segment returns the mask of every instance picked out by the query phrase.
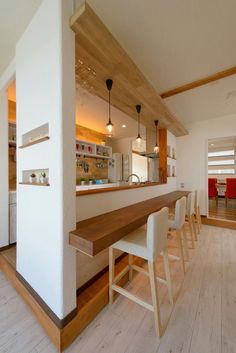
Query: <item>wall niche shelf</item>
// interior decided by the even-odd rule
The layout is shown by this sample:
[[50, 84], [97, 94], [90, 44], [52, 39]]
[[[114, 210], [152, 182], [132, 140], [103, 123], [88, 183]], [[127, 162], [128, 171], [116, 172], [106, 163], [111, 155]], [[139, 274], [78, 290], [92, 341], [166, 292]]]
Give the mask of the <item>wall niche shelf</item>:
[[32, 141], [18, 147], [21, 149], [31, 146], [35, 144], [37, 144], [45, 141], [50, 139], [50, 137], [49, 136], [46, 136], [42, 137], [36, 140]]
[[22, 144], [18, 147], [21, 149], [49, 140], [49, 127], [48, 123], [46, 123], [34, 129], [29, 131], [26, 133], [22, 135]]
[[[21, 182], [18, 183], [22, 185], [43, 186], [50, 186], [49, 180], [49, 169], [44, 169], [46, 168], [42, 169], [26, 170], [24, 170], [22, 172], [22, 177]], [[34, 175], [33, 180], [32, 177], [33, 173]]]
[[39, 183], [35, 182], [37, 183], [23, 182], [19, 182], [19, 184], [24, 185], [39, 186], [50, 186], [50, 184], [48, 183]]
[[102, 159], [111, 159], [112, 157], [112, 148], [109, 146], [102, 145], [86, 141], [80, 140], [76, 140], [76, 155], [80, 155], [80, 156], [97, 158]]

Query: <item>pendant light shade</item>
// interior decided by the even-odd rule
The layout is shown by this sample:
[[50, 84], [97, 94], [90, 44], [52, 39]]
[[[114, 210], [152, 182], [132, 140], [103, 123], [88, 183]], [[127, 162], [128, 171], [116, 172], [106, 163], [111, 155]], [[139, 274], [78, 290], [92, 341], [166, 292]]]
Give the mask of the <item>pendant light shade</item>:
[[157, 141], [158, 127], [158, 123], [159, 121], [158, 120], [154, 120], [155, 125], [156, 129], [156, 145], [154, 147], [154, 152], [157, 153], [159, 152], [159, 147]]
[[114, 125], [113, 124], [111, 121], [111, 108], [110, 95], [113, 83], [114, 82], [110, 79], [108, 79], [106, 80], [106, 84], [109, 94], [109, 119], [107, 125], [106, 123], [107, 132], [109, 133], [107, 133], [110, 138], [112, 136], [113, 128]]
[[139, 144], [140, 143], [142, 139], [142, 138], [140, 134], [140, 119], [141, 105], [136, 105], [136, 110], [138, 114], [138, 134], [136, 140]]

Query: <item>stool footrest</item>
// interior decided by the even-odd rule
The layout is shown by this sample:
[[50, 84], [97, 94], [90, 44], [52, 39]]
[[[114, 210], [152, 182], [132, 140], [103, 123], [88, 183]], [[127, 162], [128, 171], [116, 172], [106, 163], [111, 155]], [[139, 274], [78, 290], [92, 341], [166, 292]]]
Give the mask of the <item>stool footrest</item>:
[[127, 266], [114, 278], [114, 282], [115, 284], [120, 281], [120, 280], [129, 270], [129, 266]]
[[[136, 270], [136, 271], [141, 273], [149, 277], [149, 272], [142, 268], [136, 265], [131, 265], [132, 269]], [[165, 279], [158, 277], [156, 277], [157, 281], [159, 281], [159, 282], [164, 284], [167, 285], [167, 281]]]
[[112, 287], [113, 290], [124, 296], [140, 305], [149, 310], [153, 312], [154, 312], [154, 308], [153, 305], [150, 304], [133, 294], [132, 294], [126, 290], [119, 286], [113, 284]]

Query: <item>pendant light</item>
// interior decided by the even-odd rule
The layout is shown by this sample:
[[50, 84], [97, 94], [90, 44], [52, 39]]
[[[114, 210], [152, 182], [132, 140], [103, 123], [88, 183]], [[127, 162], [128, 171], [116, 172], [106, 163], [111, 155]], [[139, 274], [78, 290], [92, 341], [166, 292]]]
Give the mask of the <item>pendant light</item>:
[[142, 138], [140, 134], [140, 119], [141, 105], [136, 105], [136, 110], [138, 114], [138, 134], [136, 140], [139, 144], [140, 143], [142, 139]]
[[157, 132], [158, 134], [157, 129], [159, 120], [158, 122], [158, 120], [154, 120], [155, 125], [156, 129], [156, 144], [154, 148], [154, 152], [157, 153], [159, 152], [159, 147], [157, 141]]
[[107, 124], [106, 125], [107, 130], [108, 132], [108, 136], [110, 137], [112, 136], [113, 128], [114, 125], [113, 124], [111, 121], [111, 110], [110, 93], [112, 88], [113, 82], [113, 80], [109, 79], [106, 80], [106, 84], [109, 94], [109, 119]]

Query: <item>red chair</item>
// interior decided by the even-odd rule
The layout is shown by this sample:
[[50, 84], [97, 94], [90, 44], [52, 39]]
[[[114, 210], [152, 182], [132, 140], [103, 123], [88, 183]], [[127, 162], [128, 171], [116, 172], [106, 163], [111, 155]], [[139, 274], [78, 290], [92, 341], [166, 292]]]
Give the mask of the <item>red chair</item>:
[[215, 198], [216, 202], [216, 206], [218, 206], [218, 192], [216, 187], [217, 181], [217, 179], [215, 178], [208, 178], [208, 198]]
[[229, 199], [236, 199], [236, 178], [226, 178], [226, 185], [225, 200], [226, 206], [227, 208], [228, 200]]

